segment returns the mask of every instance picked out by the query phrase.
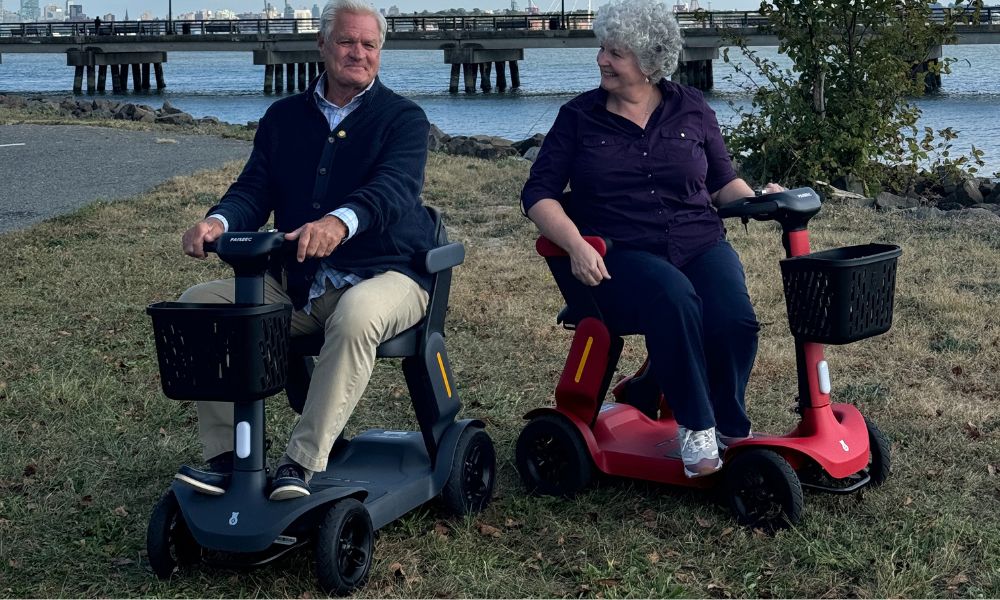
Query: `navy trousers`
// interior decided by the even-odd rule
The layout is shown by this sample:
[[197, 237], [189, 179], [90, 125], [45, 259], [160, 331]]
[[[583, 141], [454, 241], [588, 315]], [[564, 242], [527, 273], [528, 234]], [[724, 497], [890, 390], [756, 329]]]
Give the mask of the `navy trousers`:
[[729, 436], [749, 435], [750, 423], [745, 410], [745, 390], [756, 354], [759, 326], [747, 291], [744, 271], [736, 252], [726, 240], [720, 241], [680, 269], [653, 253], [624, 249], [612, 249], [604, 259], [611, 278], [590, 290], [605, 322], [613, 334], [644, 334], [653, 377], [663, 391], [678, 423], [692, 430], [702, 430], [715, 426], [721, 434]]

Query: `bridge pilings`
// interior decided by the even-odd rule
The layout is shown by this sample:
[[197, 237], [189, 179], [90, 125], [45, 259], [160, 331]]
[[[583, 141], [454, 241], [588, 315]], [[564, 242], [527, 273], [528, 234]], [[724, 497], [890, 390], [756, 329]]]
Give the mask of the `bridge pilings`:
[[84, 50], [71, 50], [67, 52], [67, 66], [74, 66], [74, 77], [73, 92], [78, 94], [83, 92], [83, 75], [86, 70], [87, 93], [102, 92], [106, 90], [106, 77], [110, 65], [112, 82], [114, 92], [127, 92], [128, 71], [130, 67], [133, 75], [134, 90], [138, 91], [150, 89], [149, 77], [150, 65], [154, 67], [156, 73], [157, 89], [162, 89], [166, 87], [161, 64], [167, 61], [166, 52], [104, 52], [97, 49], [89, 48]]
[[516, 88], [520, 86], [518, 62], [524, 59], [524, 49], [486, 49], [474, 46], [444, 48], [444, 63], [451, 65], [449, 93], [457, 93], [459, 88], [459, 77], [460, 69], [464, 77], [464, 88], [466, 93], [476, 93], [477, 77], [480, 81], [480, 87], [484, 93], [493, 90], [492, 73], [495, 65], [496, 71], [496, 86], [499, 91], [504, 91], [508, 88], [505, 66], [509, 64], [511, 76], [511, 87]]
[[280, 51], [265, 49], [253, 51], [253, 64], [265, 66], [263, 89], [265, 93], [283, 93], [287, 84], [287, 92], [305, 91], [312, 80], [325, 70], [318, 50]]

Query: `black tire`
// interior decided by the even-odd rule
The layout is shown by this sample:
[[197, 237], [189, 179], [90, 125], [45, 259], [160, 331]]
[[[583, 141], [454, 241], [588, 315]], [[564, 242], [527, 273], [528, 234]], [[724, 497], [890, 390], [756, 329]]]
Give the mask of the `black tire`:
[[442, 500], [449, 511], [458, 516], [478, 513], [486, 507], [492, 498], [496, 474], [496, 455], [494, 446], [490, 437], [484, 430], [469, 426], [461, 433], [457, 446], [449, 478], [442, 492]]
[[565, 418], [552, 414], [546, 414], [530, 420], [518, 437], [516, 449], [516, 464], [522, 480], [529, 493], [570, 498], [589, 486], [592, 474], [592, 460], [576, 427]]
[[891, 444], [887, 437], [882, 433], [873, 421], [865, 417], [865, 422], [868, 433], [870, 448], [870, 460], [868, 468], [870, 480], [867, 487], [877, 487], [882, 485], [890, 475], [891, 469]]
[[201, 559], [202, 550], [188, 529], [173, 491], [168, 490], [161, 498], [153, 509], [147, 529], [147, 553], [150, 566], [159, 579], [169, 579], [177, 567], [187, 566], [198, 563]]
[[785, 459], [771, 450], [759, 449], [750, 449], [740, 453], [725, 468], [726, 488], [730, 506], [739, 523], [744, 525], [769, 531], [785, 528], [794, 525], [800, 520], [803, 507], [803, 494], [798, 476]]
[[336, 502], [328, 511], [320, 525], [315, 541], [315, 569], [318, 582], [322, 590], [330, 595], [343, 596], [364, 585], [369, 575], [373, 556], [374, 532], [370, 516], [364, 505], [356, 499], [349, 498]]

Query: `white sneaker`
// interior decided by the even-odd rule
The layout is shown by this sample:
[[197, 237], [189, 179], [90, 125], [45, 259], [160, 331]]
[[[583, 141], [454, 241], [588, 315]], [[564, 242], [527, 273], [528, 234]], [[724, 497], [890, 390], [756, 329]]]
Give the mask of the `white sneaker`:
[[705, 430], [693, 431], [678, 425], [678, 442], [680, 446], [685, 475], [690, 478], [705, 476], [718, 471], [722, 466], [714, 427]]
[[724, 452], [733, 444], [753, 438], [752, 430], [747, 436], [726, 436], [716, 431], [716, 439], [719, 452]]

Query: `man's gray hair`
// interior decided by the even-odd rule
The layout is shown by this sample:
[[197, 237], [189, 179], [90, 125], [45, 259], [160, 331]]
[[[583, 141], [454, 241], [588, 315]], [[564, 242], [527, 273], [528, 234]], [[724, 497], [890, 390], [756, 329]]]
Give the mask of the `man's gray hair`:
[[595, 35], [602, 45], [606, 43], [630, 50], [636, 55], [640, 69], [654, 84], [669, 76], [676, 70], [683, 40], [675, 16], [665, 3], [655, 0], [615, 0], [599, 8], [593, 24]]
[[369, 14], [376, 18], [380, 34], [379, 48], [384, 45], [387, 29], [387, 23], [385, 17], [369, 3], [364, 0], [332, 0], [325, 5], [320, 18], [320, 32], [324, 40], [332, 33], [336, 18], [343, 12], [358, 14]]

